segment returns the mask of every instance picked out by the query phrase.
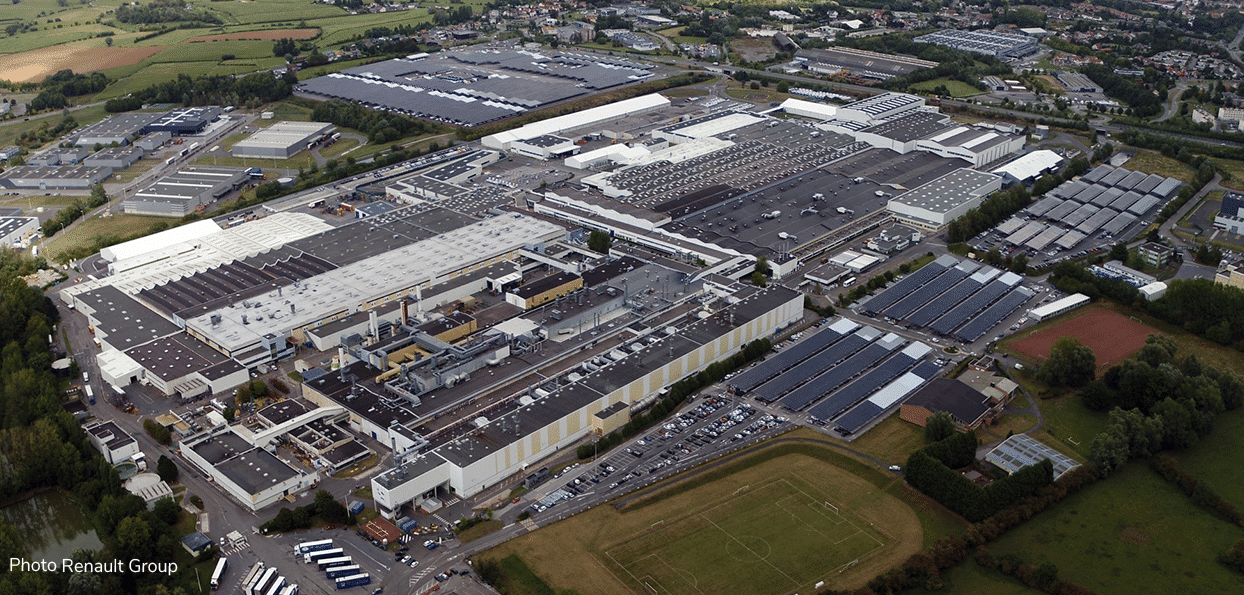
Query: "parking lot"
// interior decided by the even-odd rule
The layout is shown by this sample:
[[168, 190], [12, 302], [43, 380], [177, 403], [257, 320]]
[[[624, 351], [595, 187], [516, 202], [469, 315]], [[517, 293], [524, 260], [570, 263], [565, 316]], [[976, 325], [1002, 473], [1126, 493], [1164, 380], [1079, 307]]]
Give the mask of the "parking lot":
[[[747, 439], [769, 434], [784, 428], [788, 419], [762, 412], [750, 404], [739, 403], [725, 394], [705, 398], [688, 410], [601, 460], [575, 464], [551, 478], [549, 486], [540, 491], [548, 493], [529, 506], [534, 519], [563, 503], [582, 497], [594, 495], [607, 498], [624, 491], [628, 483], [636, 483], [651, 476], [664, 476], [699, 462], [709, 455], [728, 449]], [[562, 477], [574, 476], [563, 484]]]

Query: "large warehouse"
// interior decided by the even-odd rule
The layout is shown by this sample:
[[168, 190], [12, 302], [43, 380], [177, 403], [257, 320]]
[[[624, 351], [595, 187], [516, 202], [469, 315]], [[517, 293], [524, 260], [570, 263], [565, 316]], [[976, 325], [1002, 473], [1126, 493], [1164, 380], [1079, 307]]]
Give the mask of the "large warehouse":
[[0, 188], [29, 189], [49, 190], [54, 189], [72, 189], [87, 190], [95, 183], [101, 182], [112, 175], [113, 169], [105, 167], [63, 166], [42, 167], [38, 166], [20, 166], [9, 168], [0, 173]]
[[291, 122], [276, 123], [235, 144], [230, 153], [235, 157], [249, 157], [283, 159], [288, 158], [306, 149], [310, 143], [333, 129], [333, 124], [317, 122]]
[[648, 79], [654, 75], [653, 66], [627, 59], [566, 52], [543, 53], [521, 50], [473, 47], [468, 49], [453, 49], [431, 54], [422, 54], [356, 67], [299, 83], [294, 91], [314, 97], [358, 102], [371, 107], [458, 126], [473, 127], [565, 100]]
[[148, 134], [154, 132], [167, 132], [175, 136], [199, 134], [212, 122], [218, 118], [222, 112], [221, 107], [211, 106], [206, 107], [192, 107], [176, 108], [162, 115], [142, 128], [142, 134]]
[[112, 144], [123, 145], [127, 144], [147, 126], [162, 117], [158, 114], [142, 113], [127, 113], [113, 115], [101, 121], [83, 128], [75, 132], [73, 136], [75, 146], [91, 147], [98, 144], [107, 146]]
[[1019, 59], [1038, 51], [1039, 44], [1036, 38], [1023, 35], [987, 30], [968, 30], [946, 29], [913, 38], [914, 42], [940, 45], [963, 51], [989, 55], [1001, 59]]
[[901, 220], [924, 229], [939, 229], [978, 205], [989, 194], [1001, 188], [1002, 177], [996, 175], [966, 168], [962, 168], [896, 197], [890, 200], [887, 206], [888, 210]]
[[174, 217], [181, 217], [193, 212], [200, 206], [208, 204], [244, 184], [249, 178], [244, 169], [237, 168], [195, 166], [179, 170], [160, 179], [149, 186], [125, 198], [122, 203], [122, 208], [125, 213]]

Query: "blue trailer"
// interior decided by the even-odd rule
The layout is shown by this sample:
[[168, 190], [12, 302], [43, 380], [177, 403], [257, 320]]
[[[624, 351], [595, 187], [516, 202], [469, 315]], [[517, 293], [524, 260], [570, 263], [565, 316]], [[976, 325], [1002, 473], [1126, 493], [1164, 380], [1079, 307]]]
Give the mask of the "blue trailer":
[[331, 539], [299, 543], [294, 549], [294, 555], [304, 555], [308, 553], [332, 548], [333, 543], [332, 539]]
[[353, 576], [361, 573], [360, 565], [355, 564], [350, 565], [327, 568], [325, 572], [327, 579], [334, 579], [344, 577]]
[[363, 512], [365, 508], [365, 504], [361, 501], [354, 501], [350, 503], [348, 511], [352, 514], [357, 515]]
[[413, 519], [407, 519], [400, 522], [399, 529], [404, 533], [410, 533], [418, 527], [418, 522]]
[[371, 583], [371, 581], [369, 573], [363, 573], [355, 575], [337, 578], [336, 581], [336, 590], [342, 590], [358, 586], [363, 586]]

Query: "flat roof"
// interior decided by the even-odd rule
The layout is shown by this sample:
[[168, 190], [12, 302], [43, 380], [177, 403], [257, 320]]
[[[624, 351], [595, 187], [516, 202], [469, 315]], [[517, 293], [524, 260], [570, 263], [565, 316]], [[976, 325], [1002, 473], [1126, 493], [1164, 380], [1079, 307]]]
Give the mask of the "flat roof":
[[177, 334], [154, 340], [141, 345], [123, 350], [126, 354], [148, 371], [165, 381], [174, 380], [223, 362], [227, 360], [224, 356], [183, 333]]
[[107, 421], [86, 427], [86, 430], [98, 439], [110, 450], [114, 450], [135, 442], [133, 438], [112, 421]]
[[1033, 465], [1045, 460], [1050, 460], [1053, 465], [1053, 473], [1055, 480], [1071, 469], [1080, 466], [1077, 462], [1053, 448], [1029, 436], [1022, 434], [1017, 434], [1008, 438], [1002, 443], [987, 453], [985, 459], [1010, 473], [1015, 472], [1026, 466]]
[[949, 118], [943, 114], [930, 112], [916, 112], [863, 129], [861, 132], [874, 134], [901, 142], [906, 142], [926, 138], [947, 129], [947, 127], [952, 125]]
[[97, 329], [104, 334], [107, 342], [117, 349], [123, 350], [180, 332], [180, 328], [141, 304], [132, 297], [112, 286], [102, 286], [94, 290], [78, 294], [76, 298], [95, 312], [90, 315], [98, 322]]
[[253, 449], [216, 465], [217, 470], [227, 477], [249, 494], [256, 494], [265, 489], [299, 475], [295, 470], [272, 454], [262, 449]]
[[524, 299], [531, 298], [581, 278], [579, 275], [563, 271], [533, 281], [514, 289], [510, 292]]
[[251, 136], [236, 143], [232, 149], [235, 153], [239, 148], [244, 150], [257, 149], [288, 149], [308, 141], [314, 137], [325, 133], [334, 128], [333, 124], [320, 122], [281, 121], [259, 131]]
[[999, 179], [996, 175], [966, 168], [962, 168], [890, 200], [895, 202], [940, 213], [945, 213], [982, 194], [982, 188]]
[[257, 411], [257, 415], [263, 418], [275, 426], [284, 423], [310, 411], [311, 410], [298, 399], [286, 399], [269, 405]]

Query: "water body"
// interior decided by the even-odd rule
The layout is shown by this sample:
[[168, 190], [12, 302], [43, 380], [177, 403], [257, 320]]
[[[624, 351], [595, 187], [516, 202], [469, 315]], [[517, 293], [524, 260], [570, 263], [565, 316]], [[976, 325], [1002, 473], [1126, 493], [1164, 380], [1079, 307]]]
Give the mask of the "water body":
[[15, 526], [18, 534], [22, 536], [25, 554], [29, 559], [58, 560], [69, 557], [75, 549], [102, 549], [102, 543], [85, 514], [65, 491], [53, 490], [42, 493], [22, 502], [0, 509], [0, 513], [6, 521]]

